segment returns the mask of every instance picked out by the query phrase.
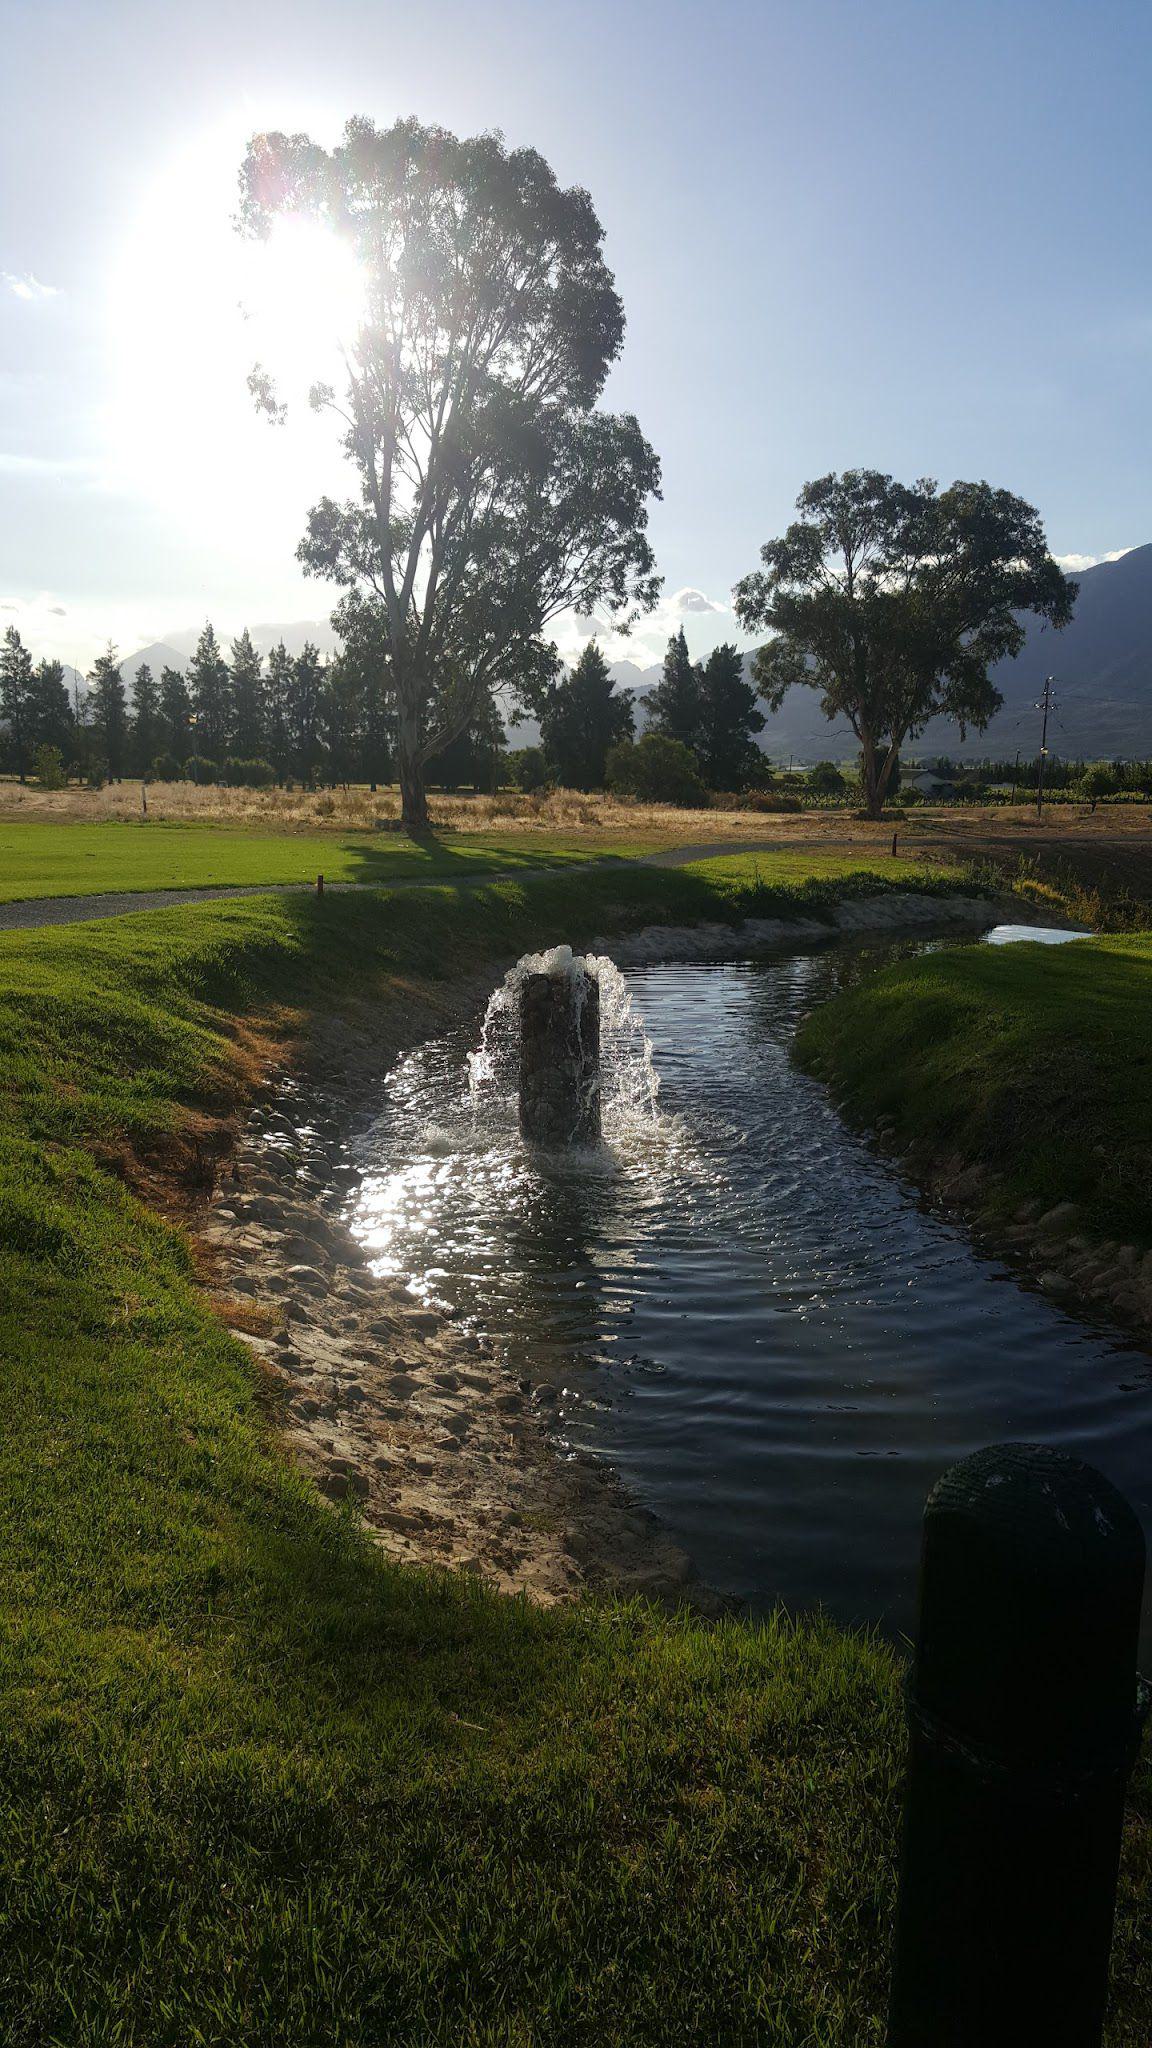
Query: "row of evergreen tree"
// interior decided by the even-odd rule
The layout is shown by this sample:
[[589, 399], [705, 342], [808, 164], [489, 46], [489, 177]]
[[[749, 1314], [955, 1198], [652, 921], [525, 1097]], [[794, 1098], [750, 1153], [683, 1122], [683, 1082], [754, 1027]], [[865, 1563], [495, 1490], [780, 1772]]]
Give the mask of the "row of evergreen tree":
[[[109, 646], [92, 667], [85, 696], [70, 692], [61, 662], [34, 659], [12, 626], [0, 646], [0, 714], [6, 726], [6, 765], [24, 778], [44, 747], [56, 750], [67, 771], [90, 776], [160, 776], [193, 772], [205, 777], [263, 762], [280, 781], [384, 782], [392, 775], [391, 709], [381, 667], [349, 648], [327, 661], [312, 642], [293, 657], [282, 642], [263, 658], [246, 630], [233, 642], [227, 659], [211, 624], [205, 626], [185, 673], [167, 665], [157, 678], [146, 663], [136, 670], [130, 698], [115, 647]], [[661, 679], [649, 695], [647, 730], [690, 749], [697, 772], [713, 788], [739, 789], [761, 761], [753, 736], [764, 724], [736, 647], [727, 644], [694, 665], [682, 630], [670, 641]], [[584, 790], [604, 787], [609, 752], [635, 735], [633, 700], [617, 690], [604, 654], [593, 639], [573, 669], [552, 682], [540, 704], [541, 747], [548, 774], [565, 786]], [[494, 786], [500, 778], [503, 732], [494, 706], [490, 706], [430, 767], [429, 780], [449, 786]]]
[[[713, 789], [738, 791], [763, 771], [764, 762], [754, 739], [765, 723], [738, 649], [732, 643], [719, 646], [701, 663], [692, 663], [683, 628], [670, 640], [660, 680], [647, 697], [646, 732], [686, 748], [702, 782]], [[614, 750], [634, 738], [635, 714], [631, 698], [617, 692], [607, 661], [595, 640], [588, 642], [573, 670], [550, 686], [540, 711], [541, 751], [546, 770], [560, 785], [585, 791], [604, 787]]]
[[8, 628], [0, 649], [0, 716], [5, 721], [8, 764], [23, 779], [44, 747], [55, 749], [68, 770], [111, 777], [181, 775], [190, 763], [212, 776], [229, 760], [239, 764], [267, 763], [276, 779], [388, 780], [391, 770], [387, 711], [377, 674], [347, 653], [327, 662], [312, 642], [293, 657], [281, 641], [264, 660], [246, 630], [232, 642], [230, 660], [226, 660], [213, 627], [206, 625], [185, 673], [166, 665], [158, 679], [146, 663], [137, 668], [130, 698], [116, 651], [111, 645], [92, 667], [85, 697], [70, 692], [60, 661], [34, 662], [14, 626]]

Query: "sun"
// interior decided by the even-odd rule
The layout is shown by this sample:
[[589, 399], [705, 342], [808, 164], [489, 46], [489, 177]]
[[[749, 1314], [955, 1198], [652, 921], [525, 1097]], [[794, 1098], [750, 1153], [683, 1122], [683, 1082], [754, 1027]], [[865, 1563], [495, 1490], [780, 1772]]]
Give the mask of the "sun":
[[271, 370], [296, 383], [330, 375], [343, 350], [352, 345], [365, 315], [365, 282], [354, 251], [331, 231], [309, 220], [287, 215], [275, 222], [267, 241], [243, 244], [244, 306], [253, 339], [260, 342], [261, 358]]
[[[237, 175], [252, 122], [238, 119], [199, 137], [160, 167], [127, 225], [110, 282], [105, 324], [111, 461], [115, 477], [133, 491], [178, 498], [191, 522], [212, 513], [227, 520], [229, 499], [241, 492], [263, 516], [300, 524], [303, 509], [319, 491], [337, 485], [338, 448], [330, 425], [309, 413], [305, 396], [313, 382], [341, 383], [342, 360], [365, 316], [365, 281], [353, 251], [332, 232], [305, 218], [282, 218], [265, 241], [248, 240], [236, 231]], [[289, 406], [287, 429], [276, 433], [255, 413], [247, 388], [247, 375], [259, 361]]]

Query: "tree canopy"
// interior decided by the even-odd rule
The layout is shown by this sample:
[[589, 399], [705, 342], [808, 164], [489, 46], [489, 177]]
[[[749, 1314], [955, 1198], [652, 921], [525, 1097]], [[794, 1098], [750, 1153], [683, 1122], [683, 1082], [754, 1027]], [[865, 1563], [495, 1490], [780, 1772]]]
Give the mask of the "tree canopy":
[[[648, 500], [659, 492], [660, 465], [634, 417], [595, 409], [624, 338], [624, 313], [602, 253], [603, 230], [586, 191], [561, 188], [543, 156], [484, 135], [464, 140], [409, 119], [384, 130], [357, 119], [330, 154], [302, 135], [256, 136], [241, 172], [243, 229], [264, 237], [283, 213], [318, 219], [353, 248], [365, 281], [366, 317], [345, 348], [343, 390], [314, 386], [312, 405], [336, 414], [360, 490], [344, 505], [326, 497], [312, 509], [299, 555], [307, 570], [344, 587], [334, 621], [349, 641], [379, 633], [393, 698], [405, 820], [424, 826], [423, 765], [473, 722], [484, 700], [502, 688], [517, 696], [555, 670], [547, 625], [563, 611], [606, 613], [619, 625], [654, 603], [659, 585], [646, 529]], [[249, 381], [257, 402], [279, 419], [283, 409], [259, 366]]]
[[107, 772], [112, 777], [121, 777], [125, 768], [129, 728], [126, 695], [117, 653], [113, 644], [109, 643], [107, 649], [96, 661], [90, 676], [92, 724], [100, 743]]
[[647, 707], [648, 731], [690, 747], [695, 746], [699, 733], [701, 709], [699, 675], [690, 658], [684, 629], [682, 625], [678, 632], [670, 638], [664, 661], [661, 679], [649, 693]]
[[699, 712], [695, 746], [706, 781], [715, 789], [736, 791], [743, 788], [753, 767], [760, 761], [753, 736], [764, 728], [765, 720], [757, 705], [757, 691], [745, 675], [743, 658], [734, 643], [724, 643], [712, 651], [697, 671]]
[[32, 692], [33, 680], [32, 658], [15, 626], [9, 625], [5, 631], [0, 653], [0, 712], [7, 722], [20, 782], [25, 782], [31, 747]]
[[583, 790], [603, 787], [609, 749], [634, 733], [634, 713], [630, 699], [617, 693], [609, 666], [595, 639], [588, 641], [573, 670], [550, 687], [540, 719], [541, 739], [545, 753], [561, 785]]
[[930, 478], [908, 486], [873, 470], [828, 475], [806, 485], [796, 502], [800, 518], [761, 550], [762, 569], [743, 578], [734, 591], [736, 614], [747, 631], [766, 628], [774, 635], [758, 652], [753, 669], [761, 693], [773, 711], [796, 683], [819, 691], [826, 716], [846, 719], [861, 744], [863, 796], [870, 815], [880, 815], [903, 744], [937, 716], [982, 731], [1002, 700], [988, 672], [999, 659], [1018, 653], [1026, 635], [1021, 615], [1034, 613], [1058, 628], [1070, 619], [1077, 590], [1050, 556], [1038, 513], [1024, 500], [984, 483], [956, 482], [942, 492]]

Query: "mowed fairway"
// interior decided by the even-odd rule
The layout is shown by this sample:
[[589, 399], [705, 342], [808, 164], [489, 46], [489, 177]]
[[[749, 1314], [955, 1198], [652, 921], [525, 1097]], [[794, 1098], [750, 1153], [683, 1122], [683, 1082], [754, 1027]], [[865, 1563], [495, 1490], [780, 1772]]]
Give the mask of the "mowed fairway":
[[650, 841], [606, 846], [578, 835], [460, 834], [419, 844], [398, 833], [333, 832], [268, 834], [257, 831], [147, 821], [86, 823], [0, 823], [0, 902], [137, 890], [307, 884], [323, 872], [326, 881], [376, 884], [539, 869], [624, 857], [644, 849]]

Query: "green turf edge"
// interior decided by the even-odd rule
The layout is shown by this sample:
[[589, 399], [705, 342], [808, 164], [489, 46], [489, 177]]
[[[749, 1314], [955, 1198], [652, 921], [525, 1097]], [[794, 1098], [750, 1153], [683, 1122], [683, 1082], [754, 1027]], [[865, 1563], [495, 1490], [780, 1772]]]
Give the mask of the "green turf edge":
[[797, 1035], [796, 1052], [801, 1063], [830, 1080], [849, 1114], [867, 1121], [889, 1118], [896, 1142], [928, 1157], [958, 1157], [995, 1173], [1002, 1204], [1076, 1202], [1089, 1234], [1152, 1248], [1152, 1065], [1147, 1022], [1152, 998], [1152, 934], [1089, 939], [1062, 946], [1031, 944], [946, 951], [891, 966], [814, 1012]]

